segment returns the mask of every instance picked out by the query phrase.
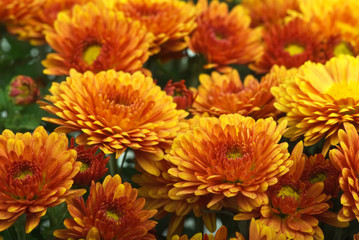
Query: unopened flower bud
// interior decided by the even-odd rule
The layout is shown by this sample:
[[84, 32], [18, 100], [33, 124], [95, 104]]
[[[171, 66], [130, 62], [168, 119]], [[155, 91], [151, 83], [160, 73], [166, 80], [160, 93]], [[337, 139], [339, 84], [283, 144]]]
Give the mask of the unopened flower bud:
[[14, 77], [11, 82], [10, 85], [10, 89], [9, 96], [13, 99], [15, 104], [18, 105], [27, 105], [33, 103], [37, 101], [40, 95], [40, 92], [34, 80], [30, 77], [22, 75], [17, 75], [19, 76]]

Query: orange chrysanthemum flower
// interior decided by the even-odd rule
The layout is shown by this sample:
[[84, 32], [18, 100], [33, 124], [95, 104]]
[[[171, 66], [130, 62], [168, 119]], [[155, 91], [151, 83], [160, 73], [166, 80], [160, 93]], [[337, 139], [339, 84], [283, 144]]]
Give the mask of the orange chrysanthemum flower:
[[335, 168], [329, 160], [324, 158], [323, 154], [317, 154], [307, 157], [305, 155], [306, 161], [303, 173], [301, 177], [301, 181], [311, 185], [317, 182], [324, 182], [324, 188], [323, 192], [328, 195], [332, 197], [337, 197], [339, 189], [339, 185], [338, 180], [340, 172]]
[[359, 221], [359, 200], [358, 196], [359, 190], [359, 182], [357, 177], [359, 170], [358, 162], [359, 142], [359, 138], [357, 130], [352, 124], [344, 123], [345, 132], [341, 129], [338, 134], [339, 138], [339, 144], [338, 149], [334, 149], [329, 152], [329, 157], [332, 162], [341, 173], [339, 178], [339, 182], [340, 186], [343, 191], [341, 198], [341, 203], [343, 206], [338, 215], [338, 220], [345, 222], [349, 222], [355, 218]]
[[56, 114], [59, 118], [46, 117], [42, 119], [60, 125], [57, 131], [66, 132], [82, 131], [76, 140], [80, 145], [98, 145], [105, 154], [116, 153], [116, 158], [120, 156], [127, 147], [140, 151], [136, 156], [137, 162], [145, 169], [151, 173], [158, 176], [159, 172], [148, 155], [144, 156], [143, 152], [152, 154], [159, 160], [163, 159], [163, 149], [169, 148], [174, 138], [185, 123], [179, 121], [186, 117], [185, 111], [177, 110], [171, 96], [167, 96], [153, 81], [152, 77], [147, 77], [140, 72], [131, 73], [117, 72], [113, 70], [105, 71], [96, 74], [89, 72], [82, 74], [72, 70], [67, 80], [61, 83], [54, 83], [49, 91], [52, 95], [45, 96], [46, 102], [40, 102], [42, 108], [51, 113]]
[[79, 186], [90, 186], [92, 181], [97, 182], [100, 178], [104, 176], [108, 169], [106, 167], [110, 157], [105, 157], [104, 153], [102, 152], [97, 153], [99, 146], [94, 146], [90, 148], [86, 148], [86, 147], [82, 145], [77, 145], [75, 148], [75, 142], [74, 138], [71, 138], [70, 148], [77, 150], [77, 161], [82, 163], [80, 170], [74, 178], [74, 183]]
[[271, 227], [264, 224], [263, 221], [257, 220], [256, 221], [253, 217], [250, 224], [249, 235], [249, 240], [287, 240], [287, 238], [283, 233], [277, 232]]
[[319, 223], [317, 216], [325, 212], [330, 208], [327, 202], [331, 197], [323, 193], [324, 187], [324, 183], [319, 181], [313, 184], [307, 184], [300, 181], [305, 165], [305, 156], [302, 156], [303, 146], [302, 141], [294, 147], [290, 158], [293, 159], [294, 163], [287, 174], [279, 178], [279, 182], [268, 189], [269, 199], [269, 203], [261, 207], [259, 212], [256, 211], [249, 213], [239, 213], [233, 219], [238, 220], [251, 219], [253, 216], [260, 217], [258, 221], [267, 226], [271, 227], [276, 233], [285, 235], [287, 239], [324, 239], [323, 233], [318, 225]]
[[303, 66], [298, 69], [298, 73], [293, 77], [286, 80], [278, 87], [273, 87], [272, 92], [276, 99], [275, 107], [279, 110], [287, 114], [283, 119], [288, 120], [289, 130], [283, 135], [292, 139], [292, 141], [304, 136], [304, 144], [308, 146], [312, 145], [324, 138], [325, 142], [322, 153], [325, 154], [328, 150], [330, 146], [338, 143], [338, 130], [342, 127], [344, 122], [349, 122], [355, 124], [359, 123], [359, 116], [358, 112], [359, 104], [359, 59], [350, 56], [342, 55], [328, 61], [325, 65], [308, 62]]
[[11, 24], [15, 24], [20, 21], [29, 17], [30, 16], [43, 4], [44, 0], [1, 0], [0, 3], [0, 23]]
[[275, 24], [284, 22], [284, 18], [288, 15], [288, 10], [298, 10], [299, 8], [298, 0], [242, 0], [241, 4], [249, 11], [251, 19], [251, 26], [256, 27], [262, 25]]
[[10, 227], [22, 214], [26, 213], [26, 223], [25, 227], [26, 233], [30, 232], [40, 223], [40, 218], [46, 214], [47, 208], [55, 206], [65, 201], [66, 198], [72, 195], [79, 196], [85, 193], [85, 190], [69, 190], [72, 186], [74, 177], [80, 169], [81, 163], [76, 161], [76, 150], [67, 150], [68, 140], [65, 134], [51, 133], [49, 136], [43, 127], [37, 127], [33, 133], [15, 134], [9, 130], [5, 130], [0, 137], [0, 180], [2, 184], [0, 186], [0, 232]]
[[299, 17], [305, 20], [309, 26], [310, 24], [315, 28], [319, 29], [327, 38], [334, 37], [341, 40], [335, 43], [333, 51], [334, 56], [338, 56], [338, 54], [344, 54], [357, 55], [359, 52], [359, 18], [353, 9], [358, 9], [359, 5], [358, 1], [354, 0], [343, 1], [337, 0], [301, 0], [299, 5], [300, 9], [296, 12], [291, 12], [292, 17]]
[[125, 17], [123, 13], [111, 10], [99, 3], [95, 5], [91, 2], [83, 6], [77, 5], [73, 7], [71, 12], [60, 12], [54, 24], [54, 30], [46, 32], [46, 41], [57, 53], [50, 53], [42, 63], [46, 69], [44, 71], [45, 74], [59, 75], [68, 75], [70, 68], [74, 68], [81, 73], [87, 70], [94, 72], [110, 69], [121, 70], [129, 72], [133, 72], [141, 69], [144, 62], [148, 59], [149, 55], [148, 50], [154, 38], [153, 34], [149, 33], [138, 21], [134, 21]]
[[129, 183], [122, 183], [121, 179], [118, 174], [113, 177], [107, 176], [102, 184], [93, 182], [91, 187], [89, 196], [85, 203], [84, 198], [72, 198], [67, 201], [69, 214], [75, 219], [65, 219], [64, 223], [67, 229], [57, 230], [54, 232], [54, 236], [61, 239], [79, 239], [81, 238], [101, 240], [143, 240], [155, 240], [155, 237], [149, 232], [156, 224], [154, 220], [149, 220], [156, 212], [156, 210], [142, 210], [146, 201], [142, 198], [137, 198], [137, 190], [132, 188]]
[[211, 116], [215, 116], [217, 117], [223, 114], [238, 113], [246, 116], [250, 116], [256, 119], [268, 117], [276, 117], [280, 112], [274, 108], [273, 104], [275, 100], [270, 91], [270, 88], [278, 85], [282, 78], [293, 73], [292, 71], [288, 71], [283, 67], [275, 66], [270, 72], [259, 81], [250, 75], [246, 77], [243, 84], [236, 69], [226, 74], [221, 74], [217, 72], [213, 72], [211, 75], [201, 74], [199, 78], [200, 84], [198, 88], [198, 94], [192, 107], [191, 112], [197, 115], [207, 113]]
[[37, 8], [37, 11], [32, 14], [29, 18], [19, 22], [13, 25], [8, 26], [8, 30], [10, 33], [18, 35], [19, 39], [27, 41], [34, 45], [40, 45], [45, 44], [45, 35], [44, 31], [51, 30], [59, 12], [69, 10], [76, 4], [83, 4], [89, 2], [89, 0], [45, 0], [43, 4]]
[[273, 119], [269, 118], [256, 121], [250, 117], [245, 117], [238, 114], [223, 115], [218, 118], [209, 118], [203, 117], [192, 123], [191, 129], [180, 135], [175, 139], [170, 152], [164, 157], [176, 166], [167, 171], [179, 180], [169, 192], [169, 197], [174, 199], [199, 198], [208, 198], [207, 207], [213, 206], [226, 198], [231, 198], [238, 204], [238, 209], [248, 211], [267, 203], [268, 199], [266, 193], [267, 188], [277, 182], [277, 177], [281, 176], [287, 172], [292, 162], [287, 151], [287, 143], [278, 143], [281, 138], [286, 126], [285, 121], [278, 125]]
[[139, 21], [146, 26], [148, 30], [154, 34], [155, 38], [154, 42], [157, 48], [152, 49], [154, 53], [158, 52], [161, 47], [161, 52], [177, 52], [186, 48], [187, 44], [184, 39], [187, 36], [195, 29], [196, 25], [195, 20], [197, 16], [197, 12], [195, 7], [193, 4], [178, 0], [129, 0], [123, 1], [119, 0], [115, 0], [114, 8], [124, 12], [125, 16]]
[[208, 7], [204, 7], [204, 11], [197, 19], [197, 28], [193, 33], [189, 41], [189, 46], [191, 50], [197, 53], [202, 54], [207, 58], [208, 63], [205, 67], [209, 68], [214, 67], [222, 67], [231, 64], [246, 64], [256, 59], [262, 53], [262, 47], [260, 41], [261, 33], [259, 29], [252, 29], [249, 27], [250, 23], [250, 19], [245, 10], [241, 5], [238, 5], [228, 12], [228, 7], [226, 3], [220, 3], [216, 0], [213, 0]]
[[277, 24], [269, 26], [268, 29], [264, 30], [263, 36], [264, 42], [264, 53], [255, 63], [250, 65], [250, 68], [259, 73], [267, 73], [271, 68], [274, 65], [284, 66], [288, 68], [299, 67], [305, 62], [309, 60], [317, 62], [322, 59], [319, 58], [320, 55], [323, 38], [318, 31], [314, 30], [304, 21], [298, 18], [296, 18], [285, 25]]
[[318, 182], [306, 189], [305, 184], [296, 184], [293, 182], [287, 182], [285, 183], [281, 182], [272, 189], [270, 189], [270, 205], [263, 206], [260, 211], [262, 216], [260, 219], [264, 224], [274, 228], [276, 232], [285, 234], [288, 239], [306, 239], [304, 238], [313, 239], [324, 239], [323, 233], [319, 226], [318, 227], [319, 222], [315, 215], [318, 215], [328, 210], [329, 206], [326, 202], [329, 197], [323, 193], [324, 185], [322, 182]]

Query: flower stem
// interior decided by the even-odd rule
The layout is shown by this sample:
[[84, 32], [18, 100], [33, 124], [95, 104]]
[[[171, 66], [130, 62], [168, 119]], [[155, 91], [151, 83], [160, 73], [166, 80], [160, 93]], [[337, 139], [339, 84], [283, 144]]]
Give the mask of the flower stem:
[[108, 156], [110, 157], [109, 162], [109, 167], [110, 175], [113, 176], [117, 173], [118, 173], [118, 169], [117, 160], [115, 153], [111, 154]]
[[25, 223], [25, 214], [21, 215], [23, 216], [20, 216], [18, 220], [14, 223], [14, 227], [16, 232], [17, 238], [19, 240], [26, 240]]
[[120, 172], [122, 172], [124, 164], [125, 163], [128, 151], [129, 151], [128, 148], [127, 148], [124, 153], [121, 164], [120, 168]]

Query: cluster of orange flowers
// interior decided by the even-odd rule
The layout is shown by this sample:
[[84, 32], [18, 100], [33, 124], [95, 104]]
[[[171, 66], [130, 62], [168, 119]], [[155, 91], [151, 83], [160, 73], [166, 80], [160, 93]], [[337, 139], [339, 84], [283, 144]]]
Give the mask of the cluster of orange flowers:
[[[0, 232], [10, 228], [22, 214], [26, 214], [26, 234], [37, 227], [49, 208], [66, 202], [71, 217], [63, 221], [66, 228], [56, 230], [53, 235], [59, 239], [148, 239], [156, 239], [161, 233], [155, 231], [157, 220], [169, 215], [166, 239], [189, 240], [182, 232], [187, 216], [192, 214], [201, 221], [212, 234], [195, 234], [190, 240], [261, 239], [325, 239], [320, 222], [345, 229], [351, 221], [359, 221], [359, 57], [359, 16], [354, 9], [359, 9], [357, 0], [245, 0], [231, 9], [226, 2], [199, 0], [196, 4], [191, 1], [170, 0], [4, 0], [0, 2], [0, 21], [10, 33], [34, 45], [48, 44], [53, 50], [42, 62], [45, 74], [67, 76], [63, 82], [53, 82], [48, 94], [37, 102], [40, 108], [51, 114], [41, 120], [58, 125], [54, 133], [48, 133], [40, 126], [31, 133], [15, 133], [6, 129], [0, 136]], [[174, 83], [170, 80], [164, 90], [154, 81], [156, 74], [144, 66], [152, 56], [168, 62], [172, 58], [190, 57], [193, 53], [206, 58], [198, 86], [187, 89], [185, 81]], [[128, 148], [135, 154], [136, 173], [131, 180], [139, 186], [137, 190], [116, 173], [106, 176], [111, 154], [115, 160], [127, 154]], [[39, 99], [39, 91], [22, 77], [13, 80], [11, 93], [23, 104]], [[233, 221], [250, 221], [248, 237], [216, 225], [219, 211], [228, 213]], [[237, 65], [247, 65], [254, 75], [240, 76]], [[66, 133], [79, 133], [74, 141], [70, 145]], [[333, 202], [340, 196], [341, 206], [335, 210]], [[82, 187], [90, 186], [88, 195]]]

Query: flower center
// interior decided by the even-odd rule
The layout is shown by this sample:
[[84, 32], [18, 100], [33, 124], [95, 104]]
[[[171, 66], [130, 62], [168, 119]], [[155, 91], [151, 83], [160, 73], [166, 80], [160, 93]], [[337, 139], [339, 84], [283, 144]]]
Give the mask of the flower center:
[[324, 182], [326, 179], [326, 174], [322, 173], [317, 174], [315, 177], [314, 177], [310, 179], [310, 182], [314, 184], [314, 183], [319, 182]]
[[300, 196], [292, 187], [288, 186], [283, 186], [279, 191], [277, 195], [277, 197], [281, 197], [283, 199], [286, 197], [294, 197], [296, 201], [297, 200], [301, 197]]
[[241, 151], [237, 150], [236, 151], [232, 151], [226, 154], [226, 156], [228, 159], [235, 160], [235, 159], [243, 157], [243, 153]]
[[101, 52], [102, 47], [98, 45], [93, 45], [89, 47], [83, 52], [83, 59], [88, 65], [92, 65], [95, 60], [97, 59]]
[[290, 56], [293, 56], [303, 53], [305, 49], [305, 47], [299, 44], [294, 44], [294, 43], [292, 44], [288, 44], [288, 45], [284, 47], [284, 50], [289, 53]]
[[224, 35], [220, 33], [216, 32], [215, 31], [215, 35], [216, 39], [220, 40], [224, 39]]
[[118, 221], [120, 218], [118, 214], [113, 211], [109, 210], [107, 210], [106, 213], [107, 217], [108, 217], [116, 221]]
[[82, 164], [80, 168], [80, 172], [83, 173], [84, 172], [90, 167], [89, 164], [88, 164], [84, 162], [82, 162]]
[[359, 81], [343, 81], [341, 82], [333, 83], [331, 87], [325, 92], [336, 100], [348, 98], [352, 98], [355, 100], [359, 100]]
[[17, 173], [14, 178], [19, 180], [23, 180], [24, 179], [28, 176], [33, 176], [33, 173], [28, 169], [24, 169], [26, 170], [23, 170]]
[[9, 172], [14, 180], [25, 180], [26, 178], [34, 176], [39, 170], [32, 162], [25, 160], [24, 161], [18, 162], [14, 162]]
[[341, 42], [335, 46], [334, 49], [333, 53], [336, 57], [343, 54], [346, 55], [354, 56], [354, 55], [350, 48], [346, 42]]

